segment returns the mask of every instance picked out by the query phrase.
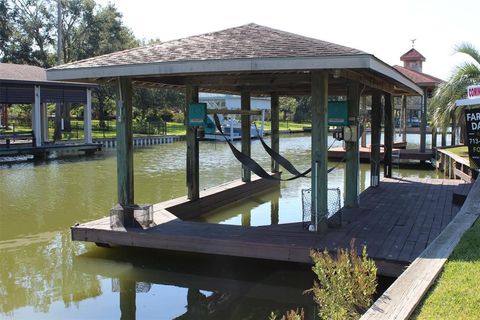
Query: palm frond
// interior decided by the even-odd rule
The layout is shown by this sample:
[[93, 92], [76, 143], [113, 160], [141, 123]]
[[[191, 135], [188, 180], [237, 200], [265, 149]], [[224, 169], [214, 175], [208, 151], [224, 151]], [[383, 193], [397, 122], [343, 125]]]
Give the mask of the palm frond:
[[467, 42], [463, 42], [455, 46], [455, 49], [454, 47], [455, 52], [462, 53], [466, 54], [473, 58], [479, 65], [480, 63], [480, 53], [471, 43]]

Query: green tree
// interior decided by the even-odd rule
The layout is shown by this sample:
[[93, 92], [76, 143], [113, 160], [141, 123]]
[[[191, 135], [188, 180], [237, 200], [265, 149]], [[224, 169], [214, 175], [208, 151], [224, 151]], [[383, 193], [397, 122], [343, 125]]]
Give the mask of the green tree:
[[455, 53], [461, 53], [465, 54], [471, 58], [472, 62], [465, 62], [456, 67], [455, 71], [451, 76], [448, 81], [440, 85], [435, 92], [430, 102], [430, 106], [433, 110], [433, 125], [445, 132], [451, 121], [454, 128], [457, 124], [464, 127], [463, 110], [455, 107], [455, 101], [466, 97], [466, 88], [470, 85], [480, 82], [480, 52], [471, 43], [463, 43], [455, 47]]
[[305, 96], [298, 99], [298, 105], [295, 111], [293, 120], [296, 122], [301, 122], [311, 120], [312, 116], [312, 113], [311, 100], [310, 96]]
[[296, 99], [291, 97], [280, 97], [279, 100], [279, 108], [282, 113], [283, 111], [283, 121], [286, 121], [289, 114], [294, 114], [297, 107], [298, 103]]
[[10, 24], [4, 26], [2, 22], [2, 34], [6, 35], [9, 39], [4, 39], [2, 53], [2, 62], [21, 63], [46, 67], [52, 66], [54, 62], [54, 57], [51, 53], [55, 40], [54, 38], [56, 33], [53, 12], [55, 12], [52, 1], [42, 0], [5, 0], [3, 4], [3, 9], [6, 13]]

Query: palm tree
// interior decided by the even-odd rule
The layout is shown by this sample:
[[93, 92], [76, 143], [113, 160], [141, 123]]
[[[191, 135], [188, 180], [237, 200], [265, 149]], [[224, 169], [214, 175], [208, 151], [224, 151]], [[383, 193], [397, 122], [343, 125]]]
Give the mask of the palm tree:
[[452, 122], [452, 145], [455, 139], [454, 130], [457, 125], [461, 127], [463, 133], [464, 127], [463, 110], [455, 107], [455, 101], [466, 97], [466, 88], [470, 85], [480, 83], [480, 52], [471, 44], [466, 42], [460, 44], [455, 47], [455, 53], [464, 53], [472, 58], [475, 62], [465, 62], [456, 67], [455, 71], [447, 82], [442, 83], [436, 90], [429, 106], [434, 110], [433, 115], [433, 124], [434, 128], [441, 129], [443, 135], [446, 131], [446, 129]]

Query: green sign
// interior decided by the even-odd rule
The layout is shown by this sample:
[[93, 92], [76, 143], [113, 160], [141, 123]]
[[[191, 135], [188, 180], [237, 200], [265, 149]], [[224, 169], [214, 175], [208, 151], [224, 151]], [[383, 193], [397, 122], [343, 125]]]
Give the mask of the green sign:
[[329, 101], [328, 104], [328, 125], [331, 126], [348, 126], [348, 106], [347, 101]]
[[206, 121], [207, 117], [207, 104], [205, 103], [190, 103], [188, 107], [188, 124], [190, 127], [194, 127], [205, 126]]

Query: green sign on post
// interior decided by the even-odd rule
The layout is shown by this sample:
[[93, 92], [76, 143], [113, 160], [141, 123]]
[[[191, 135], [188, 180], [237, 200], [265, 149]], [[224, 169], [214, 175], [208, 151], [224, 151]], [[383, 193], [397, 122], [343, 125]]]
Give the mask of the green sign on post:
[[205, 103], [190, 103], [188, 107], [188, 125], [191, 127], [204, 127], [207, 119], [207, 104]]
[[348, 106], [347, 101], [329, 101], [328, 104], [328, 125], [331, 126], [348, 126]]

